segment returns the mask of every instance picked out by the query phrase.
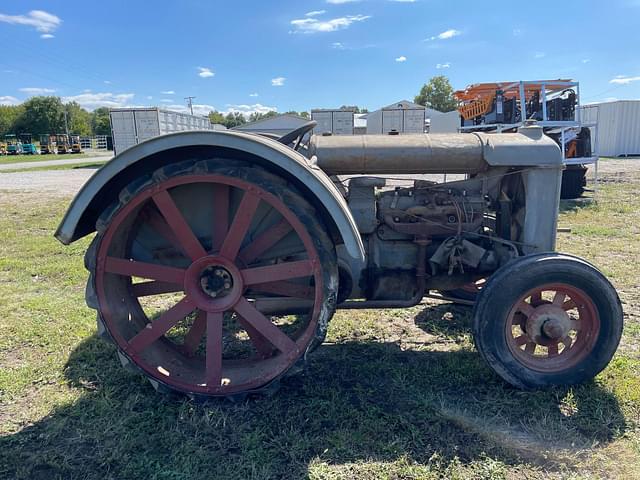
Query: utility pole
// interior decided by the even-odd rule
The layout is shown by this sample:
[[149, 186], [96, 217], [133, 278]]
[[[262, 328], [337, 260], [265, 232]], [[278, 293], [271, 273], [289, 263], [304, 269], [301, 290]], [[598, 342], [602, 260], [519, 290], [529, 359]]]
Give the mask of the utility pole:
[[67, 109], [65, 105], [64, 110], [64, 114], [65, 132], [68, 137], [69, 134], [67, 114]]
[[196, 98], [195, 96], [187, 96], [189, 97], [184, 97], [185, 100], [187, 100], [187, 103], [190, 109], [191, 115], [193, 115], [193, 107], [192, 100]]

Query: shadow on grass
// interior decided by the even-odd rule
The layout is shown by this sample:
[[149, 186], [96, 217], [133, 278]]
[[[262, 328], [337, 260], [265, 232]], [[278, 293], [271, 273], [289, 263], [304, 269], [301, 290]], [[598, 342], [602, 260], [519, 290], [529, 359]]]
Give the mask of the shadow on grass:
[[105, 165], [105, 162], [98, 162], [100, 163], [96, 163], [81, 165], [71, 167], [74, 169], [98, 169]]
[[[403, 459], [426, 466], [444, 475], [451, 464], [470, 466], [489, 458], [511, 465], [534, 464], [548, 469], [567, 468], [551, 461], [543, 449], [578, 448], [609, 442], [625, 431], [625, 423], [615, 398], [596, 384], [544, 392], [522, 392], [506, 386], [483, 364], [476, 352], [401, 351], [397, 345], [380, 343], [350, 343], [321, 346], [311, 357], [305, 372], [286, 379], [276, 396], [255, 398], [238, 404], [217, 401], [199, 405], [183, 398], [164, 397], [156, 393], [142, 377], [125, 372], [116, 360], [114, 348], [94, 336], [81, 343], [71, 356], [64, 372], [70, 385], [83, 390], [80, 399], [52, 411], [48, 416], [16, 433], [0, 439], [0, 474], [1, 478], [303, 478], [316, 463], [336, 466], [358, 462], [391, 462]], [[569, 395], [574, 413], [562, 412]], [[515, 445], [515, 438], [526, 447]]]

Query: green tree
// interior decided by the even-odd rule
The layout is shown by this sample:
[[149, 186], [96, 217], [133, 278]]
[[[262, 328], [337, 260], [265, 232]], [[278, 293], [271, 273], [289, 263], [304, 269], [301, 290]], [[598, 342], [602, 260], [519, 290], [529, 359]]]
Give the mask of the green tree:
[[247, 121], [244, 115], [240, 112], [229, 112], [224, 118], [224, 125], [228, 128], [232, 128], [241, 125], [245, 124]]
[[430, 78], [429, 82], [423, 85], [419, 93], [414, 100], [415, 103], [443, 112], [454, 111], [457, 107], [457, 103], [453, 95], [454, 91], [447, 77], [441, 75]]
[[91, 114], [91, 128], [93, 135], [111, 135], [111, 129], [109, 113], [109, 109], [106, 107], [101, 107], [94, 110]]
[[23, 115], [24, 111], [23, 105], [0, 105], [0, 141], [4, 140], [3, 139], [4, 135], [12, 133], [16, 133], [16, 123], [17, 119]]
[[67, 113], [67, 121], [69, 132], [70, 133], [82, 135], [91, 135], [91, 115], [76, 102], [69, 102], [63, 106]]
[[220, 124], [224, 125], [225, 123], [225, 119], [224, 115], [219, 112], [214, 110], [210, 112], [208, 116], [212, 124]]
[[59, 97], [51, 96], [36, 96], [25, 101], [22, 105], [23, 109], [22, 113], [16, 120], [14, 127], [18, 132], [31, 133], [35, 135], [42, 134], [55, 133], [64, 131], [64, 121], [63, 117], [64, 107]]
[[279, 114], [275, 111], [272, 110], [264, 113], [258, 112], [253, 112], [249, 117], [249, 122], [253, 122], [273, 117], [278, 115]]
[[364, 113], [368, 113], [368, 109], [363, 107], [364, 108], [361, 108], [356, 105], [343, 105], [339, 108], [342, 110], [353, 110], [355, 114]]

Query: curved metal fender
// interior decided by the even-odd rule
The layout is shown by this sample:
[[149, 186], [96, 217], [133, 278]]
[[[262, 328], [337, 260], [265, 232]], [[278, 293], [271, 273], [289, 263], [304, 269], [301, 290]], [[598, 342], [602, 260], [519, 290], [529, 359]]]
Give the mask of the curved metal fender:
[[298, 152], [272, 139], [240, 132], [220, 131], [190, 131], [165, 135], [148, 140], [126, 150], [112, 159], [94, 174], [84, 185], [75, 197], [55, 233], [55, 237], [62, 243], [67, 245], [95, 230], [93, 226], [97, 218], [91, 218], [91, 228], [84, 227], [80, 228], [80, 221], [87, 222], [83, 217], [92, 201], [122, 171], [151, 155], [173, 149], [187, 147], [222, 147], [244, 152], [257, 156], [288, 172], [306, 186], [324, 207], [334, 222], [341, 236], [347, 251], [354, 260], [364, 261], [364, 248], [354, 220], [343, 197], [325, 173]]

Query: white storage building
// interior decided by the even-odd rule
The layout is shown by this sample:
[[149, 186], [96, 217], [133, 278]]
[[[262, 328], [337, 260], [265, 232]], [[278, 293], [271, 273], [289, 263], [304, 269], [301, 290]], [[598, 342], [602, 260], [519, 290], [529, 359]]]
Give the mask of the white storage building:
[[640, 155], [640, 100], [622, 100], [618, 101], [581, 106], [581, 120], [583, 124], [597, 124], [597, 139], [592, 138], [595, 150], [601, 156], [607, 156], [611, 157]]
[[424, 106], [404, 100], [389, 105], [373, 112], [367, 113], [367, 134], [387, 134], [391, 131], [394, 130], [402, 134], [421, 134], [425, 132], [425, 128], [426, 110]]
[[111, 122], [114, 151], [117, 154], [143, 141], [162, 135], [181, 131], [200, 130], [211, 130], [212, 126], [209, 118], [160, 109], [155, 108], [118, 108], [110, 109], [110, 122]]
[[314, 129], [314, 133], [317, 134], [331, 133], [333, 135], [354, 135], [354, 110], [350, 109], [315, 109], [311, 111], [311, 119], [317, 122], [318, 124]]
[[310, 121], [310, 119], [291, 114], [282, 114], [280, 115], [274, 116], [237, 126], [231, 129], [252, 133], [263, 133], [282, 136], [301, 126]]

